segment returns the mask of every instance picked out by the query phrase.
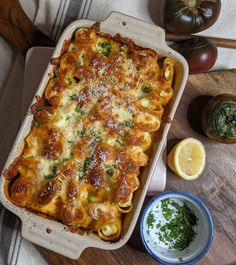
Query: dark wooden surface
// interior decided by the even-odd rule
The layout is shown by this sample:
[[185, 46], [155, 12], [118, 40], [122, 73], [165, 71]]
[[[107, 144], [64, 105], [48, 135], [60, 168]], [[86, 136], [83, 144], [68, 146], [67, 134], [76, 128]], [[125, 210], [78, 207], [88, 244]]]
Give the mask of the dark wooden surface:
[[51, 40], [37, 28], [27, 16], [23, 10], [18, 0], [0, 0], [0, 33], [14, 45], [20, 52], [24, 53], [31, 47], [36, 45], [39, 46], [49, 46], [56, 44]]
[[[201, 134], [199, 119], [202, 107], [210, 97], [222, 93], [230, 93], [236, 95], [236, 70], [231, 70], [227, 71], [221, 71], [189, 76], [188, 82], [183, 96], [180, 103], [168, 137], [168, 150], [180, 139], [188, 137], [194, 137], [202, 141], [206, 149], [207, 155], [207, 164], [204, 172], [199, 179], [192, 181], [186, 181], [179, 178], [168, 170], [167, 183], [166, 190], [175, 189], [180, 189], [192, 192], [203, 200], [208, 206], [213, 216], [215, 228], [215, 234], [213, 244], [210, 250], [207, 254], [198, 264], [203, 265], [232, 265], [236, 260], [236, 145], [230, 145], [214, 142]], [[59, 255], [44, 249], [38, 248], [45, 258], [50, 264], [93, 265], [108, 265], [112, 264], [117, 265], [141, 265], [145, 264], [150, 265], [159, 264], [147, 254], [140, 250], [140, 243], [137, 235], [135, 232], [131, 242], [120, 249], [113, 251], [107, 251], [89, 248], [85, 250], [77, 261], [70, 260]]]

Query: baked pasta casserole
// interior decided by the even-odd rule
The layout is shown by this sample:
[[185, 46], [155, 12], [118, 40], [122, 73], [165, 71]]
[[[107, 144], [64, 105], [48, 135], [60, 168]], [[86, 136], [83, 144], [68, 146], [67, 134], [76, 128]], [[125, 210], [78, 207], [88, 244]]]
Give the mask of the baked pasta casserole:
[[31, 107], [33, 118], [31, 129], [25, 141], [22, 153], [5, 172], [6, 184], [5, 192], [10, 200], [16, 205], [57, 220], [68, 226], [73, 231], [82, 231], [95, 232], [104, 240], [111, 241], [116, 240], [120, 237], [122, 230], [122, 218], [123, 214], [131, 211], [133, 192], [139, 188], [139, 178], [140, 170], [148, 164], [150, 146], [161, 125], [165, 107], [173, 95], [172, 85], [174, 72], [174, 62], [168, 57], [160, 58], [154, 50], [143, 48], [135, 44], [132, 40], [122, 37], [118, 34], [114, 36], [100, 32], [99, 22], [90, 28], [78, 28], [74, 33], [72, 39], [65, 42], [60, 57], [52, 60], [52, 70], [49, 82], [42, 96], [36, 96], [36, 101]]

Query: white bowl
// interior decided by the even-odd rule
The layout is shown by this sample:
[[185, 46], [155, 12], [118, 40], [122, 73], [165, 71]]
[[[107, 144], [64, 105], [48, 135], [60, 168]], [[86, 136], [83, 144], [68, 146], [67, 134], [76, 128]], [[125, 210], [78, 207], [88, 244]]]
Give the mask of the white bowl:
[[[204, 203], [198, 198], [192, 194], [188, 192], [177, 190], [172, 191], [164, 192], [156, 196], [151, 199], [144, 209], [143, 213], [141, 217], [140, 228], [141, 239], [144, 246], [148, 253], [156, 260], [162, 264], [167, 265], [181, 264], [188, 265], [194, 264], [204, 257], [211, 245], [213, 240], [214, 228], [212, 218], [210, 213], [208, 209]], [[150, 244], [151, 240], [150, 235], [146, 232], [147, 230], [146, 220], [148, 215], [157, 204], [162, 200], [167, 198], [171, 199], [175, 199], [184, 203], [191, 209], [197, 218], [197, 224], [195, 230], [196, 234], [193, 240], [188, 247], [183, 250], [177, 250], [169, 249], [158, 244], [154, 246]]]

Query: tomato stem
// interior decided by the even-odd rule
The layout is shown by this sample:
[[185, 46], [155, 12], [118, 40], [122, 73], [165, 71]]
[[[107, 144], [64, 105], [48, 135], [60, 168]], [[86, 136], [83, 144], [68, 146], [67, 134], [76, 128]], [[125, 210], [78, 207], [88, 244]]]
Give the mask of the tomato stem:
[[197, 2], [196, 0], [188, 0], [184, 2], [186, 3], [185, 4], [190, 8], [192, 8], [196, 6]]

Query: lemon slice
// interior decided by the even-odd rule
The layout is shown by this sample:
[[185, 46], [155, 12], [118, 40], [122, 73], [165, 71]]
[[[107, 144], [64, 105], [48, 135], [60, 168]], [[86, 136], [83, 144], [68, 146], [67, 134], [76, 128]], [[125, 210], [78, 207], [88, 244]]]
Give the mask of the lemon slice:
[[167, 163], [170, 168], [180, 177], [187, 180], [193, 180], [199, 177], [202, 173], [205, 167], [206, 159], [206, 154], [205, 149], [202, 143], [198, 140], [194, 138], [187, 138], [177, 143], [174, 147], [169, 154], [167, 158]]

